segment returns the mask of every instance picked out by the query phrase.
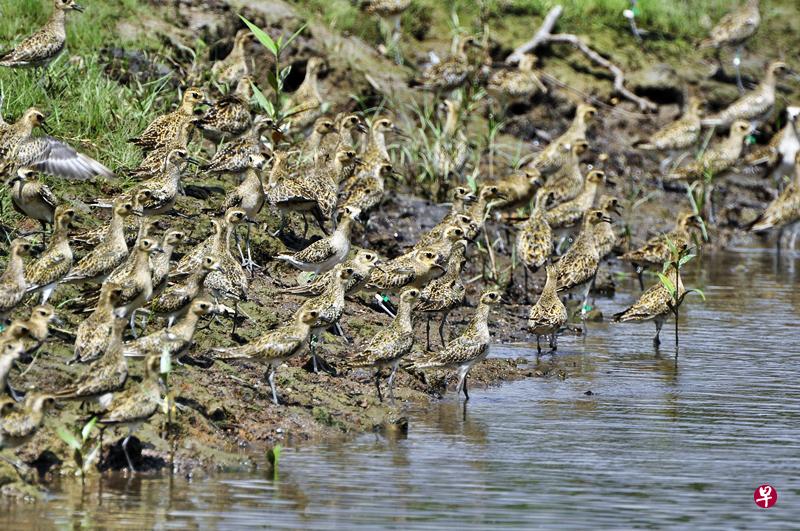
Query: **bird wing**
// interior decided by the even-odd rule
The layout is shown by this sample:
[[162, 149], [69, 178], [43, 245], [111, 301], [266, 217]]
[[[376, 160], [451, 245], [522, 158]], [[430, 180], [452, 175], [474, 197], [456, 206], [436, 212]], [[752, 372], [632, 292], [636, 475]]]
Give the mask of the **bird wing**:
[[71, 261], [65, 253], [59, 252], [46, 253], [36, 261], [31, 263], [26, 267], [25, 276], [28, 282], [32, 286], [29, 290], [49, 283], [62, 277], [68, 272], [71, 267]]
[[313, 243], [301, 251], [297, 252], [294, 256], [295, 259], [302, 262], [311, 263], [321, 263], [331, 258], [336, 252], [336, 251], [333, 247], [329, 238], [323, 238]]
[[160, 404], [160, 396], [158, 397], [142, 393], [142, 388], [132, 387], [125, 392], [115, 397], [113, 408], [109, 413], [98, 420], [103, 424], [114, 423], [128, 422], [147, 419], [157, 412]]
[[18, 45], [1, 57], [0, 63], [9, 66], [21, 66], [46, 60], [56, 55], [62, 51], [65, 45], [65, 39], [59, 37], [48, 31], [40, 30], [26, 38]]
[[31, 167], [39, 171], [52, 175], [69, 179], [84, 180], [97, 176], [114, 177], [114, 173], [107, 167], [95, 160], [77, 151], [66, 143], [51, 137], [45, 136], [27, 139], [20, 147], [17, 156], [19, 165]]
[[462, 335], [448, 343], [445, 348], [437, 353], [427, 362], [423, 364], [431, 367], [442, 366], [457, 365], [476, 358], [483, 354], [489, 346], [487, 344], [468, 336]]
[[647, 320], [665, 314], [670, 311], [668, 304], [671, 300], [672, 296], [660, 282], [648, 288], [640, 297], [639, 300], [626, 310], [615, 315], [614, 320], [619, 322]]
[[39, 191], [40, 193], [40, 199], [52, 207], [55, 208], [59, 203], [58, 199], [49, 187], [45, 185], [42, 185]]

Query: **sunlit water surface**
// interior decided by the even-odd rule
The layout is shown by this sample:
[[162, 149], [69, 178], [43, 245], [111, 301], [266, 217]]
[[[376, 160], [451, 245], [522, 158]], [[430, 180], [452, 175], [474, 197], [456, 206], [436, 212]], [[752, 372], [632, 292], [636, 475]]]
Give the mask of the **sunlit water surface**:
[[[368, 434], [345, 444], [309, 446], [284, 450], [277, 480], [262, 471], [191, 480], [180, 477], [111, 478], [82, 490], [76, 481], [56, 485], [44, 504], [5, 504], [0, 521], [3, 529], [40, 527], [247, 527], [343, 529], [386, 527], [398, 528], [595, 527], [725, 527], [729, 528], [788, 527], [800, 521], [800, 328], [799, 259], [752, 248], [707, 257], [689, 269], [686, 284], [704, 289], [707, 303], [691, 300], [683, 307], [680, 357], [676, 365], [672, 323], [665, 327], [660, 356], [651, 347], [652, 325], [591, 324], [587, 338], [564, 336], [557, 358], [543, 357], [540, 363], [557, 366], [567, 377], [532, 378], [484, 390], [475, 387], [465, 408], [451, 396], [423, 411], [411, 411], [409, 436], [397, 439]], [[613, 299], [598, 299], [598, 304], [607, 316], [631, 303], [636, 293], [632, 281]], [[755, 507], [752, 490], [765, 482], [778, 489], [779, 503], [768, 511]], [[492, 355], [533, 357], [529, 348], [497, 346]]]

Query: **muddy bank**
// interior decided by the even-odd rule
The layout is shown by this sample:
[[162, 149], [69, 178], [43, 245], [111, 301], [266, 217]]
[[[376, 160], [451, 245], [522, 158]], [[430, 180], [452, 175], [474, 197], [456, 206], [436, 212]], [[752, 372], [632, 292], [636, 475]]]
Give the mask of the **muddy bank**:
[[[161, 413], [138, 431], [129, 449], [141, 473], [171, 467], [176, 473], [196, 475], [219, 470], [254, 466], [248, 456], [278, 443], [288, 445], [373, 431], [405, 429], [404, 408], [438, 399], [445, 391], [444, 373], [430, 374], [428, 379], [401, 370], [396, 381], [397, 405], [377, 402], [372, 373], [343, 370], [343, 361], [390, 320], [362, 296], [349, 301], [342, 323], [347, 339], [328, 333], [318, 350], [337, 374], [313, 373], [305, 353], [278, 371], [277, 384], [283, 405], [274, 407], [262, 367], [250, 362], [212, 362], [210, 349], [244, 342], [285, 321], [304, 299], [281, 294], [281, 288], [297, 283], [297, 272], [271, 258], [280, 252], [302, 247], [320, 234], [313, 229], [304, 239], [301, 219], [292, 219], [289, 229], [297, 237], [282, 241], [269, 235], [277, 228], [278, 217], [266, 210], [253, 237], [254, 259], [266, 267], [252, 278], [249, 300], [241, 306], [246, 315], [233, 337], [229, 320], [204, 322], [187, 356], [168, 377], [176, 408], [169, 424]], [[701, 79], [693, 69], [660, 86], [672, 76], [632, 78], [639, 92], [663, 97], [657, 116], [644, 117], [630, 104], [604, 105], [589, 134], [593, 148], [584, 160], [584, 168], [601, 166], [617, 184], [608, 190], [623, 199], [628, 207], [618, 224], [620, 252], [673, 225], [676, 212], [689, 206], [681, 189], [663, 189], [657, 179], [658, 161], [631, 148], [633, 142], [679, 115], [684, 83], [696, 82], [698, 89], [709, 91], [712, 107], [731, 100], [735, 87]], [[122, 84], [153, 80], [171, 72], [181, 81], [200, 82], [209, 61], [224, 56], [240, 23], [237, 17], [238, 5], [216, 2], [173, 2], [178, 15], [167, 22], [170, 6], [151, 20], [120, 22], [120, 32], [153, 31], [172, 51], [171, 62], [117, 49], [107, 50], [108, 76]], [[378, 54], [372, 44], [341, 34], [313, 20], [286, 55], [295, 77], [301, 80], [305, 62], [312, 54], [327, 57], [328, 69], [321, 88], [334, 111], [373, 106], [389, 95], [397, 121], [413, 131], [413, 118], [401, 105], [431, 98], [407, 88], [414, 69], [397, 65]], [[529, 152], [567, 128], [579, 92], [609, 102], [611, 82], [582, 67], [570, 51], [555, 49], [544, 58], [548, 70], [573, 88], [554, 91], [512, 111], [496, 142], [504, 153]], [[496, 265], [492, 266], [483, 235], [480, 250], [473, 244], [464, 277], [468, 279], [467, 306], [451, 313], [447, 330], [453, 336], [468, 322], [479, 292], [487, 285], [500, 284], [518, 304], [501, 305], [490, 320], [495, 343], [530, 341], [523, 327], [527, 312], [520, 271], [513, 271], [511, 244], [518, 212], [506, 212], [489, 220], [486, 231]], [[355, 237], [355, 247], [368, 247], [387, 257], [398, 256], [444, 215], [448, 206], [432, 203], [427, 183], [417, 182], [413, 163], [399, 169], [407, 177]], [[35, 496], [55, 474], [71, 475], [76, 470], [71, 450], [55, 435], [57, 426], [79, 426], [89, 415], [72, 404], [59, 404], [32, 442], [16, 454], [35, 469], [29, 478], [39, 485], [24, 484], [10, 467], [0, 463], [0, 485], [4, 494], [21, 497]], [[709, 248], [753, 237], [740, 230], [752, 221], [771, 197], [771, 182], [760, 177], [721, 181], [716, 190], [718, 225], [710, 228]], [[12, 386], [23, 391], [60, 389], [85, 368], [64, 365], [72, 354], [70, 334], [56, 334], [24, 378], [18, 370], [11, 375]], [[170, 227], [184, 229], [195, 242], [211, 232], [207, 208], [218, 203], [235, 182], [194, 174], [185, 181], [209, 194], [181, 197], [176, 208], [193, 219], [169, 219]], [[492, 359], [474, 368], [470, 376], [472, 385], [495, 385], [517, 378], [561, 376], [556, 372], [528, 367], [525, 360]], [[306, 19], [293, 6], [280, 2], [248, 2], [241, 8], [248, 17], [278, 34], [296, 30]], [[77, 289], [65, 286], [52, 299], [70, 332], [84, 319]], [[118, 471], [126, 466], [120, 445], [124, 431], [107, 430], [100, 462], [102, 471]], [[64, 200], [78, 202], [97, 195], [105, 197], [122, 190], [119, 182], [101, 185], [81, 184], [66, 192]], [[603, 267], [597, 289], [602, 295], [613, 294], [615, 279], [630, 272], [626, 265], [610, 259]], [[482, 104], [469, 119], [470, 137], [484, 135], [490, 108]], [[480, 171], [479, 184], [502, 177], [510, 170], [507, 158], [497, 157], [497, 164]], [[198, 36], [211, 44], [205, 57], [190, 59], [185, 50]], [[426, 347], [425, 316], [418, 319], [416, 351]], [[513, 45], [503, 39], [493, 48], [494, 60], [501, 60]], [[530, 279], [532, 300], [544, 281], [541, 272]], [[256, 48], [260, 74], [271, 66], [265, 54]], [[445, 43], [432, 39], [423, 48], [445, 51]], [[141, 378], [141, 363], [131, 361], [132, 378]], [[434, 349], [439, 343], [436, 322], [431, 329]], [[205, 144], [200, 155], [206, 158], [214, 147]], [[602, 297], [594, 317], [602, 319]], [[153, 321], [150, 333], [164, 323]]]

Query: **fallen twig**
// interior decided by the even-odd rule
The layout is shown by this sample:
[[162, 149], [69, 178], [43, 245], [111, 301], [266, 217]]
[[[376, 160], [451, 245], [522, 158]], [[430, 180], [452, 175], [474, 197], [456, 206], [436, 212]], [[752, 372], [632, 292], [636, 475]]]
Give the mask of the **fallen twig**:
[[638, 96], [625, 87], [625, 77], [621, 68], [595, 51], [576, 35], [563, 33], [551, 33], [556, 22], [563, 10], [562, 6], [557, 5], [548, 12], [542, 24], [532, 39], [520, 46], [506, 59], [507, 63], [518, 62], [523, 55], [534, 50], [543, 44], [558, 43], [571, 44], [584, 54], [591, 61], [610, 71], [614, 78], [614, 90], [622, 97], [636, 103], [642, 111], [652, 111], [657, 109], [656, 104], [649, 100]]

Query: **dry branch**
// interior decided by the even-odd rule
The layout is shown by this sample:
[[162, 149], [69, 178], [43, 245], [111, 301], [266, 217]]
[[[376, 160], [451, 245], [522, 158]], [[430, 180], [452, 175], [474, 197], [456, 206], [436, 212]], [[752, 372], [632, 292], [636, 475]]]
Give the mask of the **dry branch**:
[[523, 55], [532, 51], [543, 44], [556, 43], [567, 43], [572, 45], [584, 54], [591, 61], [610, 71], [614, 78], [614, 90], [622, 97], [636, 103], [642, 111], [648, 110], [652, 111], [657, 109], [657, 105], [645, 98], [639, 97], [625, 87], [625, 78], [622, 69], [595, 51], [576, 35], [561, 33], [553, 34], [552, 29], [563, 10], [562, 6], [558, 5], [549, 11], [533, 38], [517, 48], [506, 60], [507, 63], [518, 62]]
[[506, 62], [510, 64], [520, 61], [523, 55], [534, 50], [551, 36], [553, 27], [563, 11], [562, 5], [555, 5], [548, 13], [533, 38], [522, 45], [515, 49], [513, 53], [507, 57]]

